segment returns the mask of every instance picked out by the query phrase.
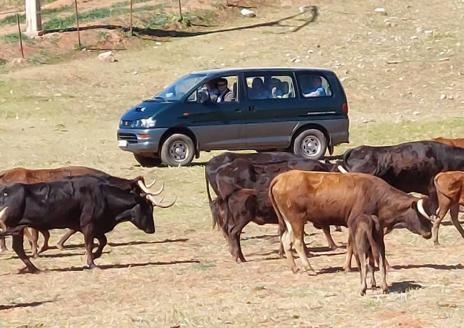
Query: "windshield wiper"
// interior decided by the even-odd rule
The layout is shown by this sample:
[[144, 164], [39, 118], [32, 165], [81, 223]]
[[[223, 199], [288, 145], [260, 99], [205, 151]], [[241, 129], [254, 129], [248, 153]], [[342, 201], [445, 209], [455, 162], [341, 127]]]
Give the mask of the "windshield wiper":
[[154, 100], [158, 100], [165, 101], [165, 98], [164, 98], [160, 96], [156, 96], [152, 99]]

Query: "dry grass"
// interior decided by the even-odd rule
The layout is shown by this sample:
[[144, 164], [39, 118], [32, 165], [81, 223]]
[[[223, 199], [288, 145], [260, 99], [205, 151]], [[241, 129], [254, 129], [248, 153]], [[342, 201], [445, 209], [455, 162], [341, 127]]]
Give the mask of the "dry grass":
[[[74, 236], [70, 243], [72, 247], [62, 252], [51, 250], [34, 262], [45, 271], [37, 275], [16, 275], [20, 262], [11, 252], [1, 255], [0, 326], [91, 327], [111, 326], [126, 327], [255, 327], [334, 327], [348, 326], [391, 327], [459, 327], [464, 317], [464, 290], [461, 283], [464, 243], [454, 227], [443, 226], [440, 237], [443, 246], [438, 247], [406, 231], [395, 231], [386, 238], [388, 259], [397, 269], [387, 275], [392, 291], [388, 296], [371, 290], [366, 297], [358, 297], [359, 274], [339, 272], [344, 258], [343, 249], [332, 252], [318, 251], [326, 244], [322, 234], [310, 227], [307, 241], [317, 252], [310, 262], [322, 273], [317, 276], [293, 275], [276, 253], [278, 246], [275, 226], [247, 226], [242, 245], [249, 263], [238, 265], [232, 262], [221, 234], [210, 229], [211, 221], [204, 188], [203, 163], [212, 156], [206, 152], [192, 167], [144, 169], [136, 165], [130, 154], [119, 151], [115, 139], [118, 117], [129, 107], [186, 72], [197, 69], [227, 66], [277, 65], [322, 66], [333, 68], [343, 80], [351, 108], [351, 146], [362, 144], [385, 144], [440, 136], [464, 136], [463, 93], [462, 20], [457, 1], [429, 1], [427, 6], [395, 0], [387, 3], [388, 16], [375, 15], [372, 11], [377, 5], [369, 1], [319, 1], [321, 15], [318, 21], [294, 33], [287, 33], [303, 22], [296, 20], [286, 21], [293, 26], [268, 27], [170, 40], [159, 45], [148, 41], [143, 49], [116, 53], [119, 63], [107, 64], [85, 54], [61, 64], [15, 68], [0, 76], [0, 166], [54, 167], [71, 164], [89, 165], [124, 177], [157, 177], [166, 183], [166, 193], [179, 196], [175, 208], [155, 210], [156, 234], [147, 236], [129, 224], [120, 225], [109, 236], [110, 245], [99, 261], [100, 270], [83, 271], [84, 253], [81, 236]], [[259, 8], [258, 18], [229, 23], [235, 26], [243, 26], [291, 15], [296, 8]], [[415, 31], [418, 27], [435, 30], [433, 39]], [[347, 240], [345, 232], [333, 234], [339, 245]], [[392, 27], [386, 26], [385, 18], [395, 23]], [[53, 233], [54, 242], [61, 232]]]

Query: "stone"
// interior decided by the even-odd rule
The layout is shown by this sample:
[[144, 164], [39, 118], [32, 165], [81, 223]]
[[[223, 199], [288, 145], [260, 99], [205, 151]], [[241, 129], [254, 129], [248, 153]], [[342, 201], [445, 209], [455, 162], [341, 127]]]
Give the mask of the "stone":
[[252, 10], [245, 8], [244, 8], [240, 10], [241, 15], [247, 17], [256, 17], [256, 13]]
[[386, 8], [380, 7], [377, 8], [376, 9], [375, 7], [374, 12], [379, 14], [384, 15], [386, 16], [387, 14], [386, 10], [384, 9]]
[[101, 61], [108, 62], [115, 62], [119, 61], [114, 57], [114, 55], [112, 51], [108, 51], [106, 52], [101, 53], [98, 55], [98, 59]]

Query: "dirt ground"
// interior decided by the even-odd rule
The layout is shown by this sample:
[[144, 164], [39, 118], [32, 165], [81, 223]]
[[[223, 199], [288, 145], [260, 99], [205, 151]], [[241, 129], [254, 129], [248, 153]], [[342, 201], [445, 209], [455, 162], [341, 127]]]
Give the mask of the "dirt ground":
[[[291, 273], [284, 260], [277, 256], [278, 242], [275, 226], [247, 226], [242, 237], [242, 247], [248, 262], [240, 265], [233, 262], [221, 233], [213, 230], [204, 185], [204, 163], [216, 153], [205, 153], [188, 168], [143, 168], [137, 165], [132, 156], [117, 149], [116, 132], [119, 116], [127, 109], [187, 72], [204, 68], [264, 65], [281, 66], [321, 66], [333, 69], [342, 80], [350, 103], [351, 143], [336, 148], [337, 153], [361, 144], [390, 144], [439, 136], [464, 137], [464, 57], [461, 52], [464, 42], [464, 3], [460, 1], [398, 1], [330, 1], [310, 3], [318, 6], [320, 15], [315, 23], [308, 23], [299, 16], [268, 24], [296, 14], [303, 1], [285, 1], [286, 6], [258, 7], [256, 19], [239, 18], [212, 29], [213, 33], [187, 37], [174, 37], [158, 42], [146, 40], [138, 49], [115, 52], [118, 63], [98, 62], [95, 52], [85, 53], [52, 65], [8, 65], [0, 77], [0, 167], [56, 167], [70, 164], [91, 166], [122, 177], [143, 176], [165, 182], [167, 196], [176, 195], [178, 200], [173, 208], [155, 210], [156, 234], [147, 235], [125, 222], [107, 236], [110, 244], [97, 262], [101, 269], [84, 270], [84, 252], [81, 235], [74, 235], [65, 251], [52, 249], [33, 262], [44, 271], [39, 274], [17, 275], [20, 262], [11, 251], [1, 254], [0, 327], [282, 327], [461, 327], [464, 316], [464, 289], [462, 285], [464, 242], [453, 226], [445, 225], [440, 230], [441, 247], [404, 230], [396, 230], [386, 237], [387, 256], [394, 269], [387, 276], [391, 293], [383, 296], [377, 289], [360, 298], [358, 272], [346, 273], [341, 271], [347, 232], [333, 232], [334, 238], [341, 248], [328, 252], [322, 232], [308, 226], [306, 242], [315, 255], [309, 260], [319, 273], [316, 277]], [[388, 15], [373, 12], [376, 7], [384, 7]], [[52, 245], [62, 232], [53, 231]]]

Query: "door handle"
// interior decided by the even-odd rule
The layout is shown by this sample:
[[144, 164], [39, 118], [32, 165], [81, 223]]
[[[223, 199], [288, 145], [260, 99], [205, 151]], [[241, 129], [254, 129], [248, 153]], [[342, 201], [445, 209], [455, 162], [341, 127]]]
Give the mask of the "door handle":
[[250, 105], [248, 109], [250, 110], [248, 111], [254, 112], [255, 110], [255, 106], [251, 105], [251, 107]]

